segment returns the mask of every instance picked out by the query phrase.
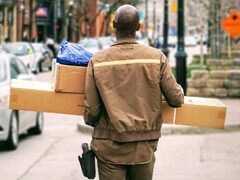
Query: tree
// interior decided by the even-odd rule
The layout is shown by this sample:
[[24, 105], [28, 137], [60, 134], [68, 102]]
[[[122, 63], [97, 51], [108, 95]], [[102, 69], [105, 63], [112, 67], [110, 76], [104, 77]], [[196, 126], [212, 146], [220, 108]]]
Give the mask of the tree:
[[[226, 50], [228, 45], [227, 40], [228, 36], [221, 28], [221, 21], [225, 18], [226, 18], [228, 14], [231, 10], [236, 9], [240, 10], [240, 3], [236, 0], [195, 0], [191, 1], [186, 1], [186, 5], [189, 10], [187, 17], [187, 22], [189, 27], [189, 25], [197, 26], [198, 32], [200, 35], [200, 44], [203, 44], [202, 39], [203, 35], [207, 36], [207, 40], [208, 50], [209, 53], [211, 58], [220, 58], [221, 56], [221, 52]], [[203, 55], [199, 57], [201, 57], [201, 64], [203, 64]], [[207, 32], [205, 32], [205, 29], [207, 29]], [[197, 8], [196, 4], [198, 4]]]
[[87, 24], [87, 35], [90, 36], [92, 35], [92, 28], [96, 22], [96, 21], [100, 14], [104, 14], [103, 22], [102, 22], [100, 30], [100, 35], [104, 36], [109, 33], [109, 28], [108, 28], [111, 16], [119, 6], [127, 3], [135, 6], [139, 3], [139, 0], [119, 0], [115, 1], [111, 0], [103, 0], [99, 2], [97, 9], [95, 14], [90, 14], [89, 9], [94, 6], [93, 5], [94, 1], [80, 0], [78, 0], [78, 6], [77, 8], [79, 9], [78, 16], [83, 17], [81, 18], [80, 19], [80, 25], [82, 21], [83, 22]]

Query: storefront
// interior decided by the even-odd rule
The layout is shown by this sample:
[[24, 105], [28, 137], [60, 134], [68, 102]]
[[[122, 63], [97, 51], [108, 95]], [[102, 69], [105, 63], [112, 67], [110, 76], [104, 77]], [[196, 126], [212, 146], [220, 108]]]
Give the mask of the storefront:
[[0, 0], [0, 43], [3, 43], [5, 41], [12, 41], [10, 40], [14, 39], [13, 30], [13, 25], [14, 7], [14, 1], [12, 0]]

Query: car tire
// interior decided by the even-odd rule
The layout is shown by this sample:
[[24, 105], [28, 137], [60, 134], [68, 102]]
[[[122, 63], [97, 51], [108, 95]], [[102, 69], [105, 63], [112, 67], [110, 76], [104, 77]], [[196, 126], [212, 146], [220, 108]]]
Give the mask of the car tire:
[[33, 73], [37, 75], [38, 74], [40, 70], [39, 69], [39, 65], [37, 65], [36, 69], [32, 71]]
[[8, 137], [6, 141], [6, 146], [5, 146], [8, 150], [12, 150], [16, 149], [18, 145], [19, 137], [18, 130], [19, 132], [18, 125], [18, 120], [16, 112], [14, 112], [11, 114], [11, 118], [9, 128], [9, 132]]
[[36, 118], [36, 122], [35, 126], [29, 129], [28, 132], [29, 134], [38, 135], [42, 134], [43, 130], [44, 120], [44, 116], [42, 112], [38, 112]]

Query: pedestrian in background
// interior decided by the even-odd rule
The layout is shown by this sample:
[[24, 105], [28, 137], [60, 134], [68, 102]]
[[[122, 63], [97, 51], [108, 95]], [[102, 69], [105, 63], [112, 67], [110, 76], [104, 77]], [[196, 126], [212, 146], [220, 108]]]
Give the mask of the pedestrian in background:
[[11, 42], [9, 37], [6, 37], [5, 39], [5, 43], [7, 43]]
[[55, 43], [52, 37], [50, 35], [48, 38], [47, 36], [46, 43], [47, 47], [52, 51], [54, 59], [55, 57], [56, 59], [56, 54]]
[[162, 94], [170, 106], [175, 107], [180, 107], [183, 102], [184, 97], [181, 86], [177, 84], [175, 79], [172, 74], [171, 68], [167, 59], [160, 50], [146, 46], [137, 43], [135, 36], [140, 27], [138, 13], [137, 9], [130, 5], [123, 5], [117, 9], [113, 23], [117, 41], [109, 48], [94, 54], [93, 58], [90, 60], [87, 71], [85, 95], [85, 106], [84, 119], [86, 124], [95, 127], [92, 136], [91, 147], [95, 153], [97, 158], [99, 175], [100, 180], [122, 180], [126, 179], [147, 180], [151, 180], [155, 161], [154, 153], [157, 148], [158, 140], [161, 136], [162, 116]]

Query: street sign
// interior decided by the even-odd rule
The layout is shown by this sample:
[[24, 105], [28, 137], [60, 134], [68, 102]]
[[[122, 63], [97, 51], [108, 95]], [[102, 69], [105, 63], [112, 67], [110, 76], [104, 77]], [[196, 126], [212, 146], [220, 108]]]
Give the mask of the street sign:
[[37, 17], [47, 17], [48, 15], [48, 8], [44, 7], [39, 7], [41, 8], [37, 8], [35, 11], [36, 18]]
[[232, 38], [236, 39], [240, 34], [240, 13], [238, 11], [234, 10], [221, 22], [221, 27], [228, 33], [229, 33]]

